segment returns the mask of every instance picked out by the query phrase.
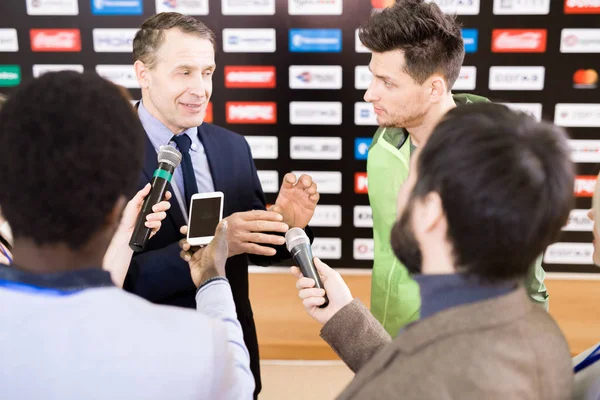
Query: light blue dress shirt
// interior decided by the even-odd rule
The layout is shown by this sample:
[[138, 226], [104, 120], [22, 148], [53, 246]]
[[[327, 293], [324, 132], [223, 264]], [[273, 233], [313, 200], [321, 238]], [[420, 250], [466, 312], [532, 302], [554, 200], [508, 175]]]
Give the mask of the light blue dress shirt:
[[[190, 154], [192, 161], [194, 172], [199, 193], [215, 192], [213, 180], [211, 175], [207, 157], [203, 146], [198, 136], [198, 127], [192, 127], [181, 133], [189, 136], [191, 140]], [[149, 113], [141, 100], [138, 109], [138, 114], [141, 122], [154, 148], [158, 153], [159, 147], [163, 145], [170, 144], [177, 148], [176, 143], [171, 141], [174, 134], [161, 122]], [[185, 208], [185, 202], [183, 198], [183, 193], [184, 187], [182, 170], [178, 167], [175, 171], [173, 177], [175, 184], [173, 195], [177, 197], [178, 202], [183, 211]], [[187, 209], [184, 213], [187, 221]]]

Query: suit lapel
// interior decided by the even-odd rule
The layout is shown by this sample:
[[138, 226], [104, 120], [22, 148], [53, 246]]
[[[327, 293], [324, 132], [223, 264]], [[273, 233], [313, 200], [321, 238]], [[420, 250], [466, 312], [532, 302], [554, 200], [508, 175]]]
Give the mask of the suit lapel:
[[[144, 161], [143, 172], [149, 183], [152, 182], [154, 172], [157, 166], [157, 154], [147, 135], [145, 135], [146, 143], [146, 149]], [[180, 207], [175, 197], [175, 193], [170, 183], [168, 183], [168, 189], [172, 195], [170, 201], [171, 207], [167, 215], [168, 219], [170, 217], [175, 226], [177, 232], [181, 226], [186, 225], [186, 223]]]
[[215, 191], [224, 191], [226, 184], [224, 181], [224, 174], [229, 169], [221, 163], [227, 162], [227, 154], [221, 154], [221, 148], [219, 144], [218, 135], [211, 134], [206, 123], [204, 123], [198, 127], [198, 137], [204, 148], [211, 174]]

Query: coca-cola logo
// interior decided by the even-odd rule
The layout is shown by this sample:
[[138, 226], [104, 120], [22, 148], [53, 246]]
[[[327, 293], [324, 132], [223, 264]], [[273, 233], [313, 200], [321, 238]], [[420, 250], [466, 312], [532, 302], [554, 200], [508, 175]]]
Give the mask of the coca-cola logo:
[[497, 38], [496, 44], [498, 47], [509, 48], [537, 48], [539, 45], [542, 38], [542, 34], [530, 32], [530, 33], [517, 34], [503, 33]]
[[600, 13], [600, 0], [567, 0], [565, 3], [565, 14], [596, 14]]
[[77, 29], [67, 29], [63, 30], [53, 29], [41, 30], [34, 29], [30, 30], [32, 51], [72, 51], [76, 52], [81, 51], [81, 46], [80, 31]]
[[507, 30], [497, 29], [492, 32], [492, 52], [545, 52], [546, 46], [547, 31], [544, 29], [533, 30], [511, 29]]
[[60, 32], [62, 33], [48, 35], [50, 34], [41, 33], [36, 36], [34, 40], [34, 46], [38, 48], [61, 48], [68, 49], [76, 46], [76, 40], [77, 38], [75, 34], [70, 32]]
[[569, 7], [582, 7], [580, 8], [587, 7], [600, 7], [600, 0], [567, 0], [565, 4]]

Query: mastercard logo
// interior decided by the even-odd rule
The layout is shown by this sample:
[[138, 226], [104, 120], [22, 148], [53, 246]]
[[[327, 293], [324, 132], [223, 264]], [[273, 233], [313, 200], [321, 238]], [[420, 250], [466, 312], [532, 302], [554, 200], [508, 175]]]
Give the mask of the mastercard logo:
[[394, 4], [395, 2], [395, 0], [371, 0], [372, 7], [376, 9], [381, 9], [386, 8]]
[[595, 86], [598, 81], [598, 74], [595, 70], [591, 69], [579, 69], [574, 73], [573, 78], [573, 82], [577, 87], [577, 85], [586, 86]]

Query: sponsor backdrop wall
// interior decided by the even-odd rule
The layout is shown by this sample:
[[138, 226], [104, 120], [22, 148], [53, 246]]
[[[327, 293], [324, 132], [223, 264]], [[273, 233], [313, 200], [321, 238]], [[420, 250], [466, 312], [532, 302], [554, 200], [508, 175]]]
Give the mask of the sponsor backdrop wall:
[[[370, 268], [373, 251], [371, 214], [367, 198], [366, 154], [377, 123], [372, 109], [362, 98], [371, 78], [367, 66], [371, 55], [357, 40], [357, 27], [370, 14], [385, 6], [385, 0], [5, 0], [0, 3], [0, 92], [9, 94], [19, 83], [50, 70], [67, 69], [96, 71], [103, 76], [130, 89], [136, 100], [141, 96], [132, 68], [131, 45], [134, 32], [144, 19], [160, 11], [177, 11], [195, 16], [214, 30], [218, 39], [217, 68], [208, 120], [245, 135], [250, 144], [268, 202], [273, 202], [284, 174], [288, 171], [309, 172], [317, 182], [322, 198], [312, 223], [316, 236], [313, 252], [334, 266]], [[600, 0], [434, 0], [448, 13], [456, 12], [464, 28], [466, 55], [464, 67], [453, 91], [477, 93], [568, 128], [572, 136], [573, 156], [579, 168], [575, 184], [576, 206], [559, 242], [545, 252], [545, 267], [548, 271], [599, 272], [592, 264], [591, 223], [586, 214], [594, 187], [600, 159], [600, 93], [597, 87], [600, 52]]]

